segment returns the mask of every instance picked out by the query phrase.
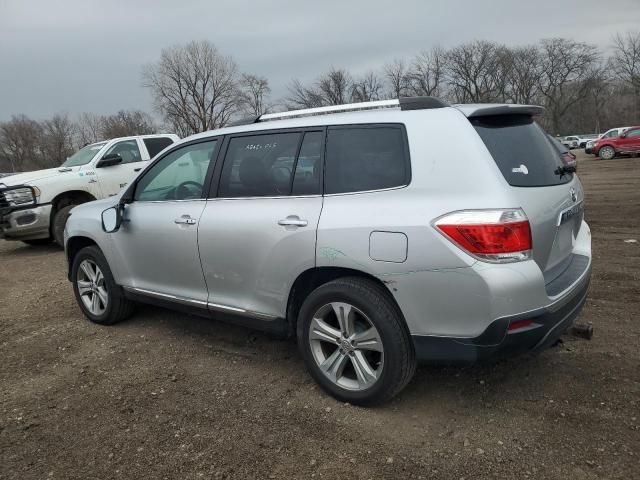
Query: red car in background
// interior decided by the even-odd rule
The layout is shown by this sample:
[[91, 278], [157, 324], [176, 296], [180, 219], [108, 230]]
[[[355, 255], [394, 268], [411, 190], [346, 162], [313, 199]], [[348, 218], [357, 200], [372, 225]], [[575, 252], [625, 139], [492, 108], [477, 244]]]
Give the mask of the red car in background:
[[617, 137], [600, 138], [593, 143], [592, 152], [596, 155], [605, 160], [611, 159], [618, 155], [636, 155], [640, 154], [640, 126], [635, 126], [628, 129]]

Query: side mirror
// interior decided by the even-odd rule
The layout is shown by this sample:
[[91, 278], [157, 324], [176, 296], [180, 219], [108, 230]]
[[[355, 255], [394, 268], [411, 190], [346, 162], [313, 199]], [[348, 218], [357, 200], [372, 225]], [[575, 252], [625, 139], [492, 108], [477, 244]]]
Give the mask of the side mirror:
[[626, 132], [624, 132], [620, 134], [620, 138], [625, 138], [626, 136]]
[[120, 227], [122, 219], [122, 205], [117, 205], [107, 209], [102, 212], [102, 226], [103, 230], [107, 233], [113, 233], [118, 231]]
[[118, 154], [108, 154], [103, 157], [96, 163], [96, 168], [102, 168], [111, 166], [119, 164], [123, 162], [122, 157]]

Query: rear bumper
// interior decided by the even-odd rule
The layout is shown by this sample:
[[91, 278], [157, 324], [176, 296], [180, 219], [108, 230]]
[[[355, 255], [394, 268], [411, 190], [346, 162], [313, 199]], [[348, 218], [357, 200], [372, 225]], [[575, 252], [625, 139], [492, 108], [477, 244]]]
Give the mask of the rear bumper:
[[[590, 265], [589, 269], [578, 284], [568, 293], [548, 307], [498, 319], [493, 322], [478, 337], [468, 338], [442, 337], [414, 335], [412, 337], [418, 361], [422, 363], [441, 364], [466, 364], [503, 358], [533, 351], [539, 351], [552, 346], [567, 329], [574, 324], [586, 301], [590, 278]], [[533, 325], [517, 329], [509, 330], [510, 325], [523, 320], [531, 320]]]

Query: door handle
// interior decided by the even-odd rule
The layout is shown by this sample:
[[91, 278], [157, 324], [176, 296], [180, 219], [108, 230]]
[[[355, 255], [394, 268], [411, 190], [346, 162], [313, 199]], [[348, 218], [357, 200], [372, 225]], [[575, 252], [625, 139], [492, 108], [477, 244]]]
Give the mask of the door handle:
[[137, 167], [139, 168], [134, 168], [134, 172], [138, 172], [142, 170], [142, 167]]
[[176, 224], [195, 225], [196, 223], [196, 219], [192, 218], [188, 215], [184, 215], [179, 218], [175, 219], [174, 222]]
[[279, 220], [278, 223], [281, 226], [287, 226], [304, 227], [308, 225], [308, 224], [307, 220], [301, 219], [297, 216], [295, 215], [291, 215], [293, 216], [288, 216], [287, 218]]

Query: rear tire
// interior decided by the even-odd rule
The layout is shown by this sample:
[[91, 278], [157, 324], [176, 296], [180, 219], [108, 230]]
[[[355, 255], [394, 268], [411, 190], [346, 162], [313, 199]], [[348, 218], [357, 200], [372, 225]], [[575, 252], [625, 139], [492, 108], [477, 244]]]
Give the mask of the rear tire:
[[598, 154], [601, 159], [605, 160], [609, 160], [614, 158], [615, 156], [615, 151], [613, 147], [609, 146], [604, 146], [599, 150]]
[[298, 316], [297, 333], [299, 347], [310, 374], [323, 389], [338, 400], [360, 405], [370, 405], [384, 402], [392, 398], [404, 388], [414, 375], [416, 366], [414, 347], [404, 320], [388, 291], [370, 279], [356, 277], [345, 277], [327, 283], [317, 288], [305, 299]]
[[116, 284], [108, 264], [101, 251], [97, 246], [89, 246], [80, 250], [73, 259], [71, 271], [71, 278], [76, 299], [84, 315], [92, 322], [103, 325], [111, 325], [124, 320], [130, 316], [135, 304], [125, 297], [120, 286]]
[[60, 247], [64, 248], [64, 231], [66, 223], [70, 215], [71, 209], [75, 207], [75, 204], [69, 204], [71, 205], [66, 205], [58, 209], [55, 213], [53, 217], [52, 225], [51, 229], [53, 238]]

